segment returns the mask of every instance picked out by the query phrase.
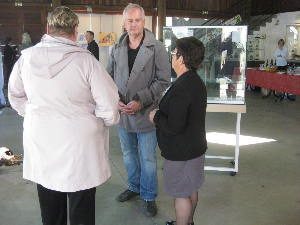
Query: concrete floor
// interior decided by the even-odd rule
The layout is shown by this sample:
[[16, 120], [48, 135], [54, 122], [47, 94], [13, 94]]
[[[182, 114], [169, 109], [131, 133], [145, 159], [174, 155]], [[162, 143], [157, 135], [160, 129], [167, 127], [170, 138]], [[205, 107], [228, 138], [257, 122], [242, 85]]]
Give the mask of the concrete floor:
[[[273, 97], [262, 99], [259, 93], [252, 92], [247, 94], [247, 113], [242, 115], [241, 134], [245, 135], [276, 139], [274, 142], [242, 146], [240, 157], [240, 172], [232, 178], [228, 173], [208, 171], [206, 173], [206, 181], [200, 192], [200, 201], [195, 216], [195, 225], [300, 225], [300, 112], [300, 99], [294, 102], [286, 101], [275, 103]], [[96, 197], [96, 225], [103, 225], [152, 225], [157, 224], [163, 225], [166, 220], [174, 217], [172, 206], [172, 199], [165, 195], [162, 188], [162, 160], [159, 156], [159, 194], [157, 201], [159, 212], [155, 218], [147, 218], [140, 211], [141, 201], [137, 199], [126, 203], [117, 203], [114, 197], [126, 187], [126, 175], [123, 164], [116, 129], [112, 127], [110, 140], [111, 146], [110, 155], [112, 166], [113, 176], [105, 185], [98, 187]], [[0, 167], [0, 225], [41, 225], [41, 220], [35, 185], [22, 179], [22, 166]], [[16, 153], [22, 153], [22, 120], [9, 108], [0, 111], [0, 146], [6, 146], [10, 148]], [[235, 115], [227, 113], [207, 113], [207, 131], [234, 133], [235, 121]], [[228, 146], [209, 143], [208, 154], [233, 155], [233, 146]], [[206, 164], [215, 164], [218, 160], [209, 160]], [[225, 164], [230, 165], [226, 160]]]

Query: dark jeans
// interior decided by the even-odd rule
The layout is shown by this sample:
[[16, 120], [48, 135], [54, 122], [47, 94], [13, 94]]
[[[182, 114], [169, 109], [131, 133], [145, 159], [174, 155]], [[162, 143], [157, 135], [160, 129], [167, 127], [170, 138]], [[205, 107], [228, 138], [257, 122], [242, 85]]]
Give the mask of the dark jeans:
[[156, 149], [157, 143], [156, 132], [155, 130], [147, 132], [128, 132], [126, 129], [119, 127], [119, 136], [122, 150], [123, 154], [123, 158], [128, 177], [128, 189], [134, 192], [139, 193], [142, 199], [146, 201], [154, 201], [157, 195], [158, 188], [157, 179], [157, 168]]
[[67, 196], [69, 199], [69, 213], [70, 225], [95, 225], [95, 198], [96, 188], [93, 188], [76, 192], [61, 192], [50, 190], [38, 184], [37, 188], [41, 211], [41, 214], [43, 225], [67, 225]]
[[13, 68], [13, 64], [10, 63], [8, 64], [3, 63], [3, 69], [4, 85], [4, 89], [7, 89], [10, 75], [12, 71]]

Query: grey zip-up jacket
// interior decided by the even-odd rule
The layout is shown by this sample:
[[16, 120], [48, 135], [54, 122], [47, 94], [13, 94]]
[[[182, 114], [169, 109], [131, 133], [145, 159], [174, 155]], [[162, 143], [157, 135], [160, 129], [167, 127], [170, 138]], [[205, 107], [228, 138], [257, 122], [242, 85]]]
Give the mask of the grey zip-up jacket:
[[144, 29], [145, 37], [137, 55], [130, 75], [129, 76], [128, 59], [128, 34], [124, 33], [120, 38], [118, 43], [112, 49], [107, 68], [108, 73], [112, 76], [118, 88], [122, 100], [126, 104], [132, 100], [136, 94], [142, 105], [142, 109], [134, 115], [121, 114], [119, 126], [124, 128], [130, 132], [147, 132], [155, 129], [155, 127], [149, 120], [149, 112], [156, 107], [163, 93], [170, 84], [171, 68], [168, 55], [162, 43], [155, 39], [153, 33], [146, 29]]

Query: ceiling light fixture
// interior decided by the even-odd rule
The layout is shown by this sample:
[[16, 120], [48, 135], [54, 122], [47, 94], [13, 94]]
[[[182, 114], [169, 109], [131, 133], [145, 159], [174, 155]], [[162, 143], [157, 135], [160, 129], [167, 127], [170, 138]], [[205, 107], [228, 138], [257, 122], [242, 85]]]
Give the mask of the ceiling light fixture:
[[21, 7], [22, 5], [22, 1], [20, 0], [16, 0], [15, 3], [16, 8], [17, 7]]

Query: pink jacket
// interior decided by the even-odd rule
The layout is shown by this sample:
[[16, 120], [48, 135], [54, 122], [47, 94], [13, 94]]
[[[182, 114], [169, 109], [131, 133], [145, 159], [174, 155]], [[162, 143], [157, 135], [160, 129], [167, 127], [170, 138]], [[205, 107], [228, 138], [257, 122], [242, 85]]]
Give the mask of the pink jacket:
[[119, 119], [119, 115], [117, 106], [119, 98], [117, 88], [111, 78], [100, 63], [86, 50], [79, 47], [73, 42], [64, 38], [44, 35], [40, 43], [23, 51], [21, 56], [14, 66], [9, 82], [9, 99], [12, 106], [24, 119], [23, 143], [24, 147], [23, 177], [39, 184], [49, 189], [64, 192], [72, 192], [92, 188], [105, 182], [111, 175], [108, 155], [109, 151], [109, 126], [117, 124]]

